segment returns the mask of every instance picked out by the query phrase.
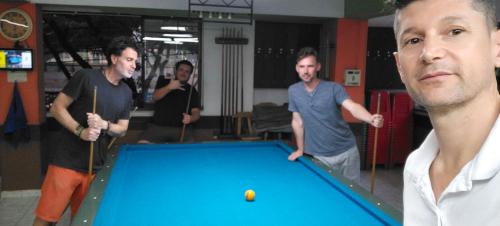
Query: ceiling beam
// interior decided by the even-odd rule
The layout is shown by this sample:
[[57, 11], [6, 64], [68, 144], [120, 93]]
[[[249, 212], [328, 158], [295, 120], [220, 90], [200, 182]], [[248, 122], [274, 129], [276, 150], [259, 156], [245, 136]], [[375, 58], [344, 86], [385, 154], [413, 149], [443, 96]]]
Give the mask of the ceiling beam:
[[368, 0], [370, 1], [362, 0], [345, 0], [345, 18], [358, 19], [367, 19], [391, 14], [395, 11], [390, 6], [386, 4], [387, 0]]

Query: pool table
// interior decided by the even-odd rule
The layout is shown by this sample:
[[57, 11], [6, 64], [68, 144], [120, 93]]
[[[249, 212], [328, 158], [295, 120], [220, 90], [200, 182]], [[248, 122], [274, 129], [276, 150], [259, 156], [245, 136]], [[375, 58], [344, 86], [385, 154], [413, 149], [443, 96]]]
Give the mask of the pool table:
[[[139, 145], [125, 145], [121, 147], [116, 158], [111, 158], [108, 164], [97, 175], [78, 213], [73, 221], [72, 225], [259, 225], [299, 225], [303, 226], [338, 225], [401, 225], [400, 220], [380, 209], [380, 203], [375, 203], [353, 191], [353, 185], [344, 184], [309, 159], [303, 157], [294, 162], [288, 161], [287, 157], [293, 150], [284, 143], [277, 141], [269, 142], [218, 142], [183, 144]], [[244, 194], [247, 189], [255, 190], [255, 201], [246, 201]]]

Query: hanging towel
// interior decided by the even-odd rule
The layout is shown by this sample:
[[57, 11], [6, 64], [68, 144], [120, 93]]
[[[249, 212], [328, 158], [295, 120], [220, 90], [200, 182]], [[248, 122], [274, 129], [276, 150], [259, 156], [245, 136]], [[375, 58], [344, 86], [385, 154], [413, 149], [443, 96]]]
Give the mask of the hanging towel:
[[4, 127], [4, 136], [6, 140], [10, 143], [16, 148], [20, 142], [28, 142], [30, 139], [30, 133], [22, 101], [22, 99], [19, 92], [17, 83], [15, 83], [14, 86], [13, 96], [8, 113]]

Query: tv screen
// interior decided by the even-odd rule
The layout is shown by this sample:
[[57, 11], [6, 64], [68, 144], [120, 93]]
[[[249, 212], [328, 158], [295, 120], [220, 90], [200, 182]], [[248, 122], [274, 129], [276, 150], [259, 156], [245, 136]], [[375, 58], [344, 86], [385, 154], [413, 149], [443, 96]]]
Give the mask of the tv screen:
[[0, 70], [32, 70], [33, 68], [33, 54], [32, 49], [0, 49]]

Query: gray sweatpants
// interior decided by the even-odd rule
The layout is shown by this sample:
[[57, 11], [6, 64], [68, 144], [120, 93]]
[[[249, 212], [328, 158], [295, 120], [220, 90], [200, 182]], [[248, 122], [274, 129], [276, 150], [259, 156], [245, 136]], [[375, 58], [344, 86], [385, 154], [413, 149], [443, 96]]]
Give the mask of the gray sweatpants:
[[338, 155], [330, 156], [313, 156], [317, 159], [326, 165], [333, 170], [337, 171], [347, 178], [355, 182], [359, 182], [360, 176], [360, 159], [359, 152], [357, 146], [355, 146]]

